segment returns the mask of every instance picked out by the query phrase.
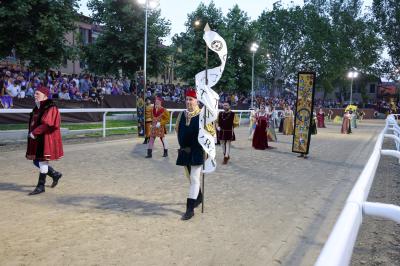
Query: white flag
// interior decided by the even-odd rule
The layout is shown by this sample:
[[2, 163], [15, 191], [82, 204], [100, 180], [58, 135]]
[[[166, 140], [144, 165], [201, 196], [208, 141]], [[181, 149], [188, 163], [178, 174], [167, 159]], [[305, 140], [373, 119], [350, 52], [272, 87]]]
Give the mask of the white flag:
[[200, 114], [199, 125], [199, 132], [198, 141], [208, 155], [208, 158], [205, 162], [205, 166], [202, 173], [209, 173], [215, 171], [216, 167], [216, 163], [215, 158], [216, 154], [214, 138], [212, 135], [205, 130], [204, 125], [214, 122], [218, 116], [218, 106], [219, 96], [215, 91], [211, 89], [220, 79], [224, 70], [227, 57], [227, 49], [225, 40], [217, 33], [209, 29], [207, 24], [203, 38], [210, 49], [218, 54], [221, 61], [221, 65], [207, 70], [208, 83], [206, 86], [206, 70], [199, 72], [195, 77], [197, 97], [199, 101], [203, 103], [203, 107]]

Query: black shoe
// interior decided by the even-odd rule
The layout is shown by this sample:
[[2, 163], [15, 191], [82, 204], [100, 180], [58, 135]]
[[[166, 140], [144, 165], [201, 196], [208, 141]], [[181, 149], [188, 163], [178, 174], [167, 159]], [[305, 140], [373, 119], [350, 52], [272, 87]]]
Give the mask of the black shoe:
[[203, 196], [201, 190], [200, 190], [197, 198], [194, 205], [194, 208], [197, 208], [203, 201]]
[[27, 195], [34, 195], [39, 194], [45, 192], [45, 186], [46, 176], [47, 174], [40, 173], [38, 183], [35, 189]]
[[147, 149], [147, 156], [144, 158], [152, 158], [152, 149]]
[[148, 144], [149, 138], [145, 137], [143, 144]]
[[49, 166], [47, 175], [48, 174], [53, 180], [52, 185], [51, 183], [51, 188], [55, 188], [53, 187], [57, 186], [59, 180], [62, 176], [62, 173], [56, 171], [51, 167]]
[[191, 219], [194, 215], [194, 205], [196, 200], [194, 199], [187, 198], [187, 203], [186, 210], [185, 214], [182, 215], [181, 220], [187, 220]]
[[164, 152], [163, 157], [168, 157], [168, 149], [164, 149]]

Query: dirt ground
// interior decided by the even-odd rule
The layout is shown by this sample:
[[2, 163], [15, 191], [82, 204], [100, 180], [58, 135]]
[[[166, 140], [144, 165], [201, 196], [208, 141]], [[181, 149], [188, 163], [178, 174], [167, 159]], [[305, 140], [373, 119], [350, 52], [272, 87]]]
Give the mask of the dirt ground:
[[[177, 144], [175, 135], [169, 135], [170, 158], [162, 158], [161, 142], [156, 142], [153, 159], [145, 159], [146, 148], [141, 139], [85, 140], [65, 144], [65, 157], [52, 165], [65, 175], [55, 189], [46, 186], [46, 193], [32, 197], [25, 195], [33, 189], [37, 179], [37, 170], [24, 157], [24, 146], [2, 147], [0, 153], [0, 208], [2, 213], [0, 221], [0, 265], [232, 265], [313, 265], [333, 226], [353, 185], [370, 155], [377, 135], [383, 127], [383, 122], [373, 122], [364, 122], [350, 135], [341, 135], [339, 125], [329, 125], [312, 138], [310, 159], [306, 160], [298, 158], [291, 151], [291, 137], [278, 134], [278, 143], [270, 143], [275, 149], [263, 151], [253, 150], [247, 138], [247, 128], [241, 127], [236, 132], [237, 140], [233, 145], [230, 163], [226, 166], [219, 164], [215, 173], [206, 176], [205, 214], [196, 209], [194, 219], [184, 222], [179, 220], [184, 211], [188, 187], [182, 168], [175, 165]], [[218, 160], [220, 164], [223, 155], [218, 150]], [[365, 259], [355, 257], [362, 264]]]
[[[400, 265], [400, 226], [394, 222], [379, 218], [365, 216], [359, 233], [352, 260], [352, 265], [356, 266], [367, 265], [378, 266], [376, 265], [395, 266]], [[400, 206], [400, 166], [396, 158], [386, 156], [382, 156], [377, 171], [376, 176], [369, 195], [368, 201], [373, 202], [388, 203]], [[384, 149], [395, 149], [393, 141], [389, 140], [385, 140], [384, 145]]]

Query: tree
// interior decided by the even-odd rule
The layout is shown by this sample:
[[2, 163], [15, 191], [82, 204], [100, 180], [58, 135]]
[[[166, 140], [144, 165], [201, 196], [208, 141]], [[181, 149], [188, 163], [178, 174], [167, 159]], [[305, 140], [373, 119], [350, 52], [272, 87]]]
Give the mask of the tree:
[[400, 5], [398, 0], [374, 0], [373, 3], [372, 10], [375, 17], [376, 22], [381, 31], [381, 35], [387, 48], [388, 48], [388, 52], [391, 58], [392, 69], [391, 74], [396, 74], [397, 76], [400, 68]]
[[7, 1], [1, 1], [0, 10], [0, 57], [5, 57], [10, 55], [13, 48], [19, 60], [28, 62], [30, 66], [42, 70], [61, 65], [65, 59], [72, 57], [73, 48], [67, 42], [65, 38], [66, 34], [75, 29], [74, 21], [78, 18], [76, 11], [77, 7], [77, 0], [61, 0], [57, 1], [37, 0], [25, 1], [27, 0], [9, 0]]
[[[186, 28], [186, 32], [176, 34], [173, 38], [173, 44], [179, 52], [176, 55], [177, 64], [176, 69], [177, 75], [182, 79], [188, 82], [189, 84], [194, 85], [194, 78], [197, 73], [205, 69], [205, 57], [206, 45], [203, 39], [204, 28], [207, 22], [212, 30], [216, 31], [224, 38], [224, 34], [221, 32], [224, 28], [224, 24], [222, 12], [221, 10], [216, 8], [214, 3], [212, 2], [206, 7], [202, 2], [194, 12], [190, 13], [185, 24]], [[214, 67], [220, 64], [218, 57], [215, 53], [211, 52], [209, 54], [209, 60], [208, 67]], [[197, 20], [200, 25], [194, 25]], [[217, 85], [217, 87], [221, 85], [220, 81]]]
[[[233, 91], [247, 91], [251, 88], [252, 62], [250, 50], [251, 43], [257, 40], [256, 32], [254, 26], [250, 23], [250, 19], [245, 12], [241, 11], [238, 5], [236, 5], [231, 9], [230, 9], [224, 20], [224, 27], [221, 33], [226, 41], [228, 49], [228, 57], [224, 73], [220, 82], [225, 89], [229, 89]], [[257, 70], [261, 68], [256, 67]]]
[[[102, 33], [94, 43], [82, 48], [84, 52], [84, 57], [88, 64], [89, 70], [99, 74], [109, 74], [118, 75], [121, 69], [125, 75], [132, 77], [143, 65], [145, 15], [143, 7], [131, 0], [120, 0], [116, 1], [110, 0], [91, 0], [88, 5], [89, 9], [93, 12], [93, 21], [102, 26]], [[149, 10], [148, 21], [147, 63], [147, 74], [156, 76], [162, 72], [169, 51], [162, 44], [162, 38], [168, 36], [170, 29], [170, 22], [160, 17], [160, 10]]]
[[[272, 84], [274, 96], [278, 91], [282, 91], [285, 84], [295, 79], [296, 71], [300, 63], [303, 45], [303, 28], [304, 24], [303, 19], [303, 10], [299, 7], [291, 7], [287, 9], [283, 9], [278, 3], [275, 3], [272, 11], [264, 11], [257, 20], [256, 25], [259, 37], [261, 42], [260, 53], [264, 55], [265, 67], [265, 76]], [[265, 57], [268, 53], [270, 57]]]

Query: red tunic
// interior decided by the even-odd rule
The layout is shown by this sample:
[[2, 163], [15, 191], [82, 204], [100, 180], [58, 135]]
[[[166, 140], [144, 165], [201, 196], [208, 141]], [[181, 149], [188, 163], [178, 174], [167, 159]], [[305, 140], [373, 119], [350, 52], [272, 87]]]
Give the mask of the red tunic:
[[220, 112], [218, 116], [218, 125], [221, 129], [218, 133], [218, 138], [219, 140], [230, 141], [235, 141], [234, 126], [234, 120], [235, 116], [234, 112], [230, 111], [226, 112]]
[[269, 118], [267, 114], [261, 116], [258, 112], [256, 115], [256, 127], [254, 132], [252, 144], [255, 149], [264, 150], [268, 148], [268, 140], [266, 132], [267, 130], [268, 124], [268, 120]]
[[40, 108], [35, 107], [31, 114], [29, 124], [29, 132], [34, 135], [35, 139], [28, 138], [26, 158], [32, 160], [47, 161], [60, 159], [63, 155], [63, 147], [60, 129], [61, 119], [59, 110], [51, 100], [45, 100], [40, 103]]

